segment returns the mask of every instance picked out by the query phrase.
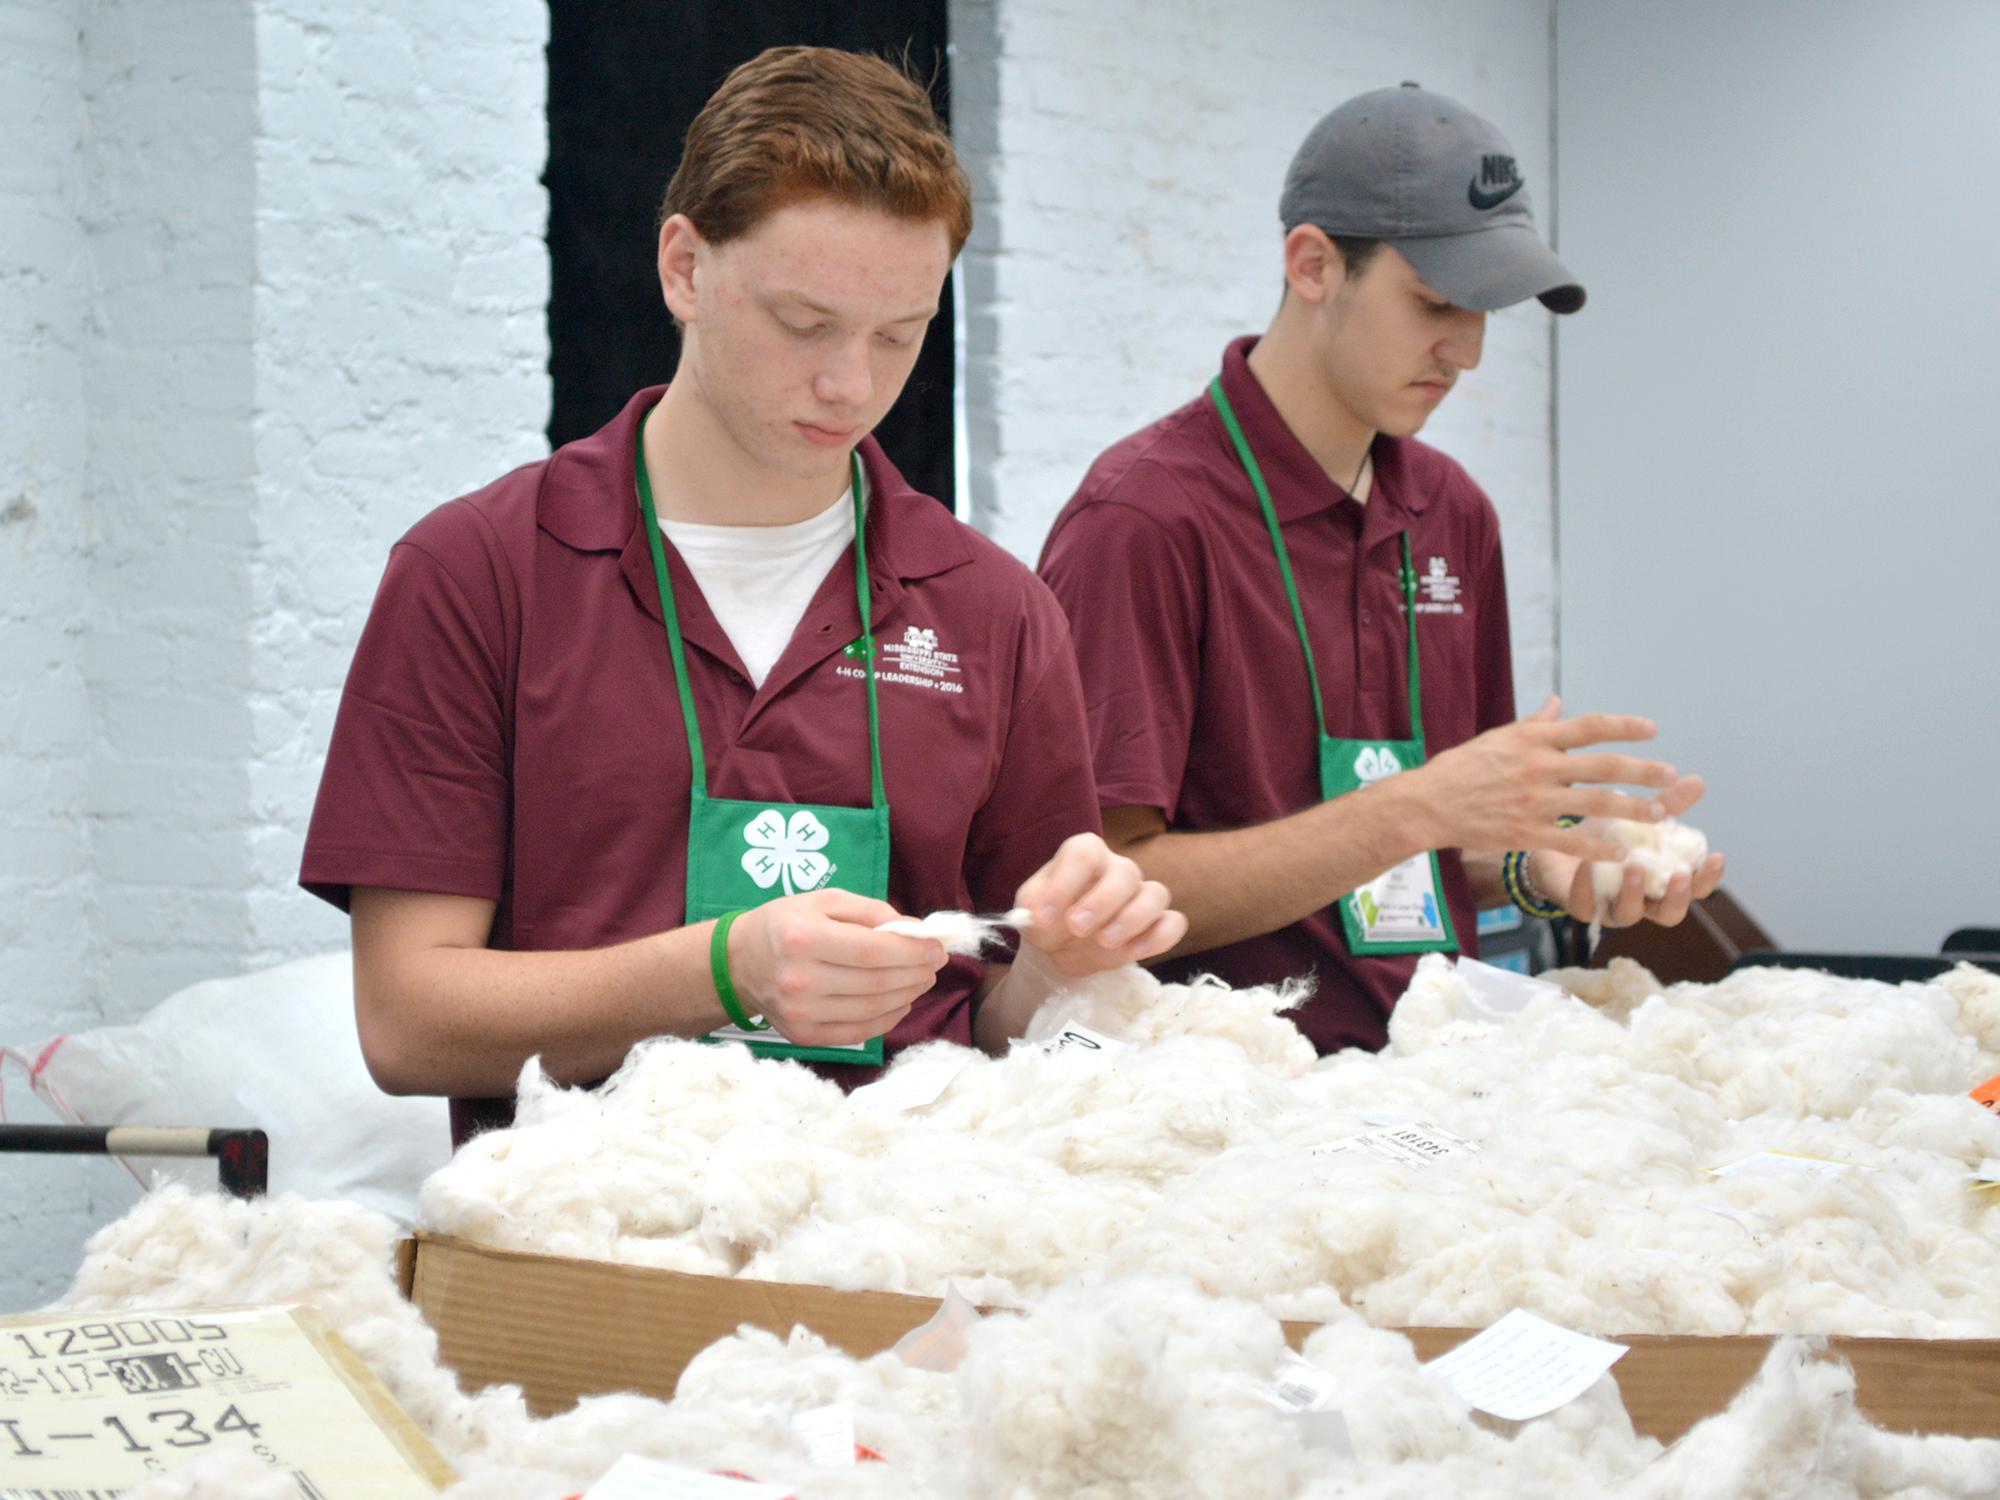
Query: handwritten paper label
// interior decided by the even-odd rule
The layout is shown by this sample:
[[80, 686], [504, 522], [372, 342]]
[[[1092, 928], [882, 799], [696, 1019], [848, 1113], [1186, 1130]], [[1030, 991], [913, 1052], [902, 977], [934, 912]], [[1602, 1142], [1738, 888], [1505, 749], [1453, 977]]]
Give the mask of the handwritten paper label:
[[0, 1318], [0, 1495], [113, 1495], [204, 1453], [234, 1446], [292, 1476], [302, 1494], [357, 1500], [425, 1500], [450, 1478], [450, 1469], [376, 1379], [309, 1308], [280, 1307], [244, 1310], [40, 1314]]
[[1469, 1406], [1507, 1420], [1524, 1421], [1557, 1409], [1580, 1396], [1628, 1350], [1625, 1346], [1570, 1331], [1518, 1308], [1480, 1334], [1423, 1367], [1453, 1389]]

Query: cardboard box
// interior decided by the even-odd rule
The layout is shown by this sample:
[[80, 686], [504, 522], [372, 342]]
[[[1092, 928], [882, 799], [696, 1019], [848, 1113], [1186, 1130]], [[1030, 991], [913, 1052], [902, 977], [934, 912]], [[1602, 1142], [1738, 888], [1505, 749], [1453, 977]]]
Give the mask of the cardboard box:
[[[936, 1313], [938, 1299], [884, 1292], [842, 1292], [813, 1286], [702, 1276], [497, 1249], [447, 1236], [418, 1235], [399, 1259], [406, 1291], [439, 1336], [441, 1357], [472, 1389], [508, 1381], [522, 1386], [531, 1409], [542, 1416], [568, 1409], [582, 1395], [627, 1389], [669, 1399], [682, 1370], [698, 1351], [747, 1322], [783, 1335], [801, 1323], [851, 1354], [864, 1357], [888, 1348]], [[1877, 1425], [1892, 1430], [2000, 1438], [2000, 1340], [1939, 1341], [1835, 1337], [1829, 1344], [1856, 1371], [1859, 1405]], [[1708, 1338], [1642, 1335], [1618, 1340], [1632, 1346], [1613, 1371], [1636, 1429], [1669, 1443], [1703, 1418], [1723, 1409], [1760, 1366], [1772, 1341], [1767, 1337]], [[1404, 1329], [1425, 1361], [1446, 1352], [1477, 1329]], [[1296, 1349], [1314, 1329], [1311, 1323], [1286, 1323], [1287, 1338]]]

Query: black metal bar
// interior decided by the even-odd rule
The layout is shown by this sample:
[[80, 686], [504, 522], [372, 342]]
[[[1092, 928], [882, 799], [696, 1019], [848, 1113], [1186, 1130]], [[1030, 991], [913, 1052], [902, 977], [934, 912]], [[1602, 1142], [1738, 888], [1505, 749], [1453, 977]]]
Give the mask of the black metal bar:
[[217, 1162], [221, 1190], [239, 1197], [256, 1197], [268, 1191], [269, 1139], [263, 1130], [243, 1128], [208, 1129], [123, 1126], [119, 1127], [0, 1123], [0, 1152], [59, 1154], [213, 1157]]
[[0, 1124], [0, 1151], [48, 1154], [107, 1154], [107, 1127], [58, 1125], [9, 1124]]

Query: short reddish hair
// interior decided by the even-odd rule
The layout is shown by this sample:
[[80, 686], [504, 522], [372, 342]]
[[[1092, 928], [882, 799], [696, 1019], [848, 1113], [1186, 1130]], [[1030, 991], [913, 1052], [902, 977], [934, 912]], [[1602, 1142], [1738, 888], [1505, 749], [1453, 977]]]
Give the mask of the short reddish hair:
[[747, 234], [772, 212], [792, 202], [823, 196], [913, 220], [943, 222], [956, 258], [972, 228], [970, 184], [924, 87], [882, 58], [827, 48], [791, 46], [768, 49], [731, 72], [689, 128], [682, 157], [661, 205], [660, 221], [684, 213], [704, 239], [717, 244]]

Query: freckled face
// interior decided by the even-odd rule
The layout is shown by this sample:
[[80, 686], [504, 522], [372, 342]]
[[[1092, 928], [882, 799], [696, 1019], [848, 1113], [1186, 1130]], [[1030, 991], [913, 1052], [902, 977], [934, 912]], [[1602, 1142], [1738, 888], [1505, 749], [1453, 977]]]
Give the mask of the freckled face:
[[1382, 245], [1358, 276], [1345, 277], [1336, 292], [1321, 305], [1314, 339], [1327, 380], [1338, 400], [1367, 428], [1393, 436], [1409, 436], [1419, 431], [1464, 371], [1476, 367], [1482, 355], [1486, 314], [1453, 305], [1428, 286], [1394, 246]]
[[692, 379], [735, 443], [759, 462], [786, 476], [807, 479], [844, 473], [847, 452], [882, 420], [907, 381], [938, 303], [952, 255], [947, 230], [937, 221], [914, 221], [827, 199], [812, 199], [775, 210], [749, 233], [720, 245], [697, 242], [690, 298], [668, 287], [668, 306], [684, 324], [684, 349], [677, 379]]

